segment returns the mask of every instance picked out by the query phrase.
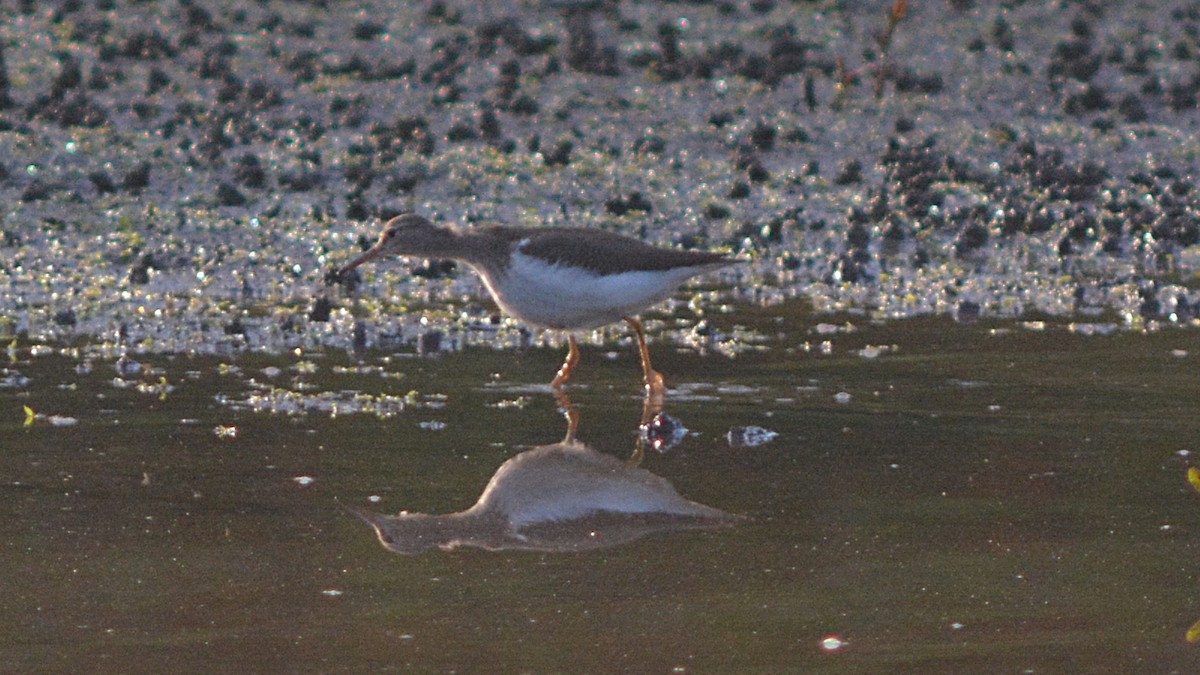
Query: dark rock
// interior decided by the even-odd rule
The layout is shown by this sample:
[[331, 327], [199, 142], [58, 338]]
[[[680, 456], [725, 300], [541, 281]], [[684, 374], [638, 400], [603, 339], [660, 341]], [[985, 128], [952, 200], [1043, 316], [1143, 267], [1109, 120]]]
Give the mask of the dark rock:
[[862, 165], [858, 160], [851, 159], [844, 163], [839, 173], [834, 179], [834, 184], [839, 185], [857, 184], [863, 182]]
[[127, 171], [122, 180], [122, 188], [131, 192], [139, 192], [150, 186], [151, 163], [144, 161]]
[[762, 183], [770, 180], [770, 173], [761, 163], [756, 157], [751, 162], [747, 168], [747, 177], [753, 182], [758, 183]]
[[564, 166], [569, 164], [571, 153], [574, 147], [573, 141], [567, 139], [561, 139], [551, 151], [543, 154], [545, 166]]
[[987, 244], [989, 237], [987, 229], [982, 225], [978, 223], [971, 223], [961, 231], [955, 243], [955, 248], [957, 255], [962, 256], [968, 255], [975, 252]]
[[903, 93], [914, 93], [932, 95], [941, 93], [945, 87], [941, 74], [921, 74], [909, 69], [903, 69], [892, 76], [897, 91]]
[[976, 302], [969, 300], [960, 300], [955, 309], [954, 314], [954, 320], [961, 323], [971, 323], [978, 320], [982, 313], [982, 307]]
[[158, 60], [164, 57], [172, 57], [176, 56], [176, 50], [164, 36], [156, 30], [135, 33], [123, 42], [119, 49], [120, 56], [133, 59], [148, 60]]
[[322, 179], [320, 175], [314, 171], [301, 170], [297, 171], [288, 171], [281, 174], [278, 179], [280, 186], [292, 192], [307, 192], [312, 190], [322, 184]]
[[446, 138], [447, 142], [452, 143], [475, 140], [479, 138], [479, 133], [474, 125], [466, 122], [459, 122], [452, 125], [446, 132]]
[[417, 339], [417, 355], [426, 356], [438, 353], [441, 349], [443, 334], [440, 330], [429, 330], [421, 332]]
[[1002, 13], [997, 13], [995, 22], [991, 23], [991, 40], [996, 43], [996, 47], [1003, 52], [1012, 52], [1016, 47], [1016, 37], [1013, 31], [1013, 26], [1009, 24]]
[[253, 189], [261, 189], [266, 187], [266, 174], [257, 156], [247, 153], [239, 158], [235, 163], [233, 169], [233, 175], [236, 181], [245, 187]]
[[70, 97], [40, 96], [27, 108], [28, 117], [55, 122], [65, 127], [76, 127], [95, 128], [105, 125], [108, 121], [107, 112], [83, 93], [74, 93]]
[[59, 186], [43, 180], [39, 178], [35, 178], [25, 187], [20, 196], [20, 201], [28, 203], [48, 199], [55, 190], [59, 189]]
[[722, 204], [715, 202], [710, 202], [704, 206], [703, 212], [705, 217], [711, 219], [721, 219], [728, 218], [731, 214], [730, 208]]
[[334, 305], [325, 295], [320, 295], [315, 300], [308, 314], [309, 321], [316, 322], [329, 322]]
[[222, 181], [218, 184], [216, 197], [218, 205], [223, 206], [244, 206], [248, 201], [244, 194], [231, 184]]
[[1117, 112], [1124, 118], [1126, 122], [1134, 123], [1138, 123], [1147, 121], [1148, 115], [1139, 98], [1134, 93], [1128, 93], [1117, 103]]
[[566, 62], [573, 68], [579, 71], [604, 76], [615, 76], [619, 74], [617, 49], [610, 46], [601, 46], [591, 24], [591, 12], [581, 10], [579, 11], [568, 11], [566, 18], [566, 28], [568, 35]]
[[76, 313], [70, 308], [56, 311], [53, 317], [54, 323], [60, 326], [69, 327], [75, 326], [77, 322]]
[[649, 200], [639, 192], [632, 192], [626, 197], [617, 196], [606, 201], [605, 206], [607, 212], [618, 216], [622, 216], [631, 211], [637, 211], [648, 213], [653, 210], [653, 206]]
[[760, 122], [751, 130], [750, 137], [751, 142], [759, 151], [770, 151], [774, 146], [776, 135], [776, 127]]
[[864, 249], [870, 244], [870, 230], [861, 223], [855, 223], [848, 229], [847, 236], [847, 242], [852, 249]]
[[386, 26], [382, 24], [368, 20], [356, 23], [352, 30], [352, 35], [356, 40], [365, 41], [373, 40], [386, 33]]
[[4, 54], [4, 47], [0, 43], [0, 110], [6, 109], [13, 106], [14, 102], [10, 95], [10, 86]]
[[412, 276], [429, 279], [439, 279], [451, 276], [457, 268], [456, 262], [450, 260], [425, 260], [411, 271]]
[[1090, 84], [1082, 90], [1067, 96], [1063, 103], [1063, 111], [1068, 114], [1076, 115], [1095, 112], [1108, 109], [1111, 105], [1102, 88], [1094, 84]]
[[479, 115], [479, 131], [483, 138], [489, 141], [496, 141], [501, 137], [502, 131], [500, 123], [495, 111], [489, 107], [485, 107], [480, 110]]

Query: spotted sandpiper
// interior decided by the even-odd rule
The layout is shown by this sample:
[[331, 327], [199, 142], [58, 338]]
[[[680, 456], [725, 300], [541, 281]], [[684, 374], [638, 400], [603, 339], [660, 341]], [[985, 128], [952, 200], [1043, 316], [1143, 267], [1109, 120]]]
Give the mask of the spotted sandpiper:
[[574, 228], [527, 228], [496, 226], [465, 230], [436, 225], [420, 215], [408, 212], [387, 221], [377, 242], [338, 271], [338, 279], [362, 264], [384, 255], [461, 260], [479, 274], [497, 304], [508, 313], [533, 326], [568, 331], [569, 354], [550, 385], [557, 389], [569, 379], [580, 357], [574, 332], [599, 327], [622, 319], [636, 331], [647, 392], [660, 395], [666, 390], [662, 376], [652, 368], [642, 326], [635, 314], [664, 300], [688, 278], [738, 262], [722, 253], [662, 249], [630, 237], [601, 230]]

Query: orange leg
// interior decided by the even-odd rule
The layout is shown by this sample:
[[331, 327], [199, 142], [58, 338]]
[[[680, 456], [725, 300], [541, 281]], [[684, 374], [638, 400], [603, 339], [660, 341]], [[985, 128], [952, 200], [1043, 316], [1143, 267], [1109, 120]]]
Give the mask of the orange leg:
[[641, 323], [636, 319], [628, 317], [623, 318], [634, 330], [637, 336], [646, 389], [648, 396], [660, 398], [666, 394], [666, 386], [663, 376], [652, 368], [649, 352]]
[[551, 388], [558, 390], [569, 379], [575, 367], [580, 359], [580, 354], [574, 334], [568, 334], [569, 346], [568, 353], [564, 362], [551, 383]]

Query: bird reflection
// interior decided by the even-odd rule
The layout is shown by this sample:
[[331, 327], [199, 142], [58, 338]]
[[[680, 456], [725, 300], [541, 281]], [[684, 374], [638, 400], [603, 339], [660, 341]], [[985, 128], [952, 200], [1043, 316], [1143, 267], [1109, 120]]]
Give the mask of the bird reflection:
[[[568, 419], [568, 434], [562, 442], [533, 448], [509, 459], [498, 469], [473, 507], [461, 512], [442, 515], [402, 512], [395, 517], [347, 507], [374, 528], [383, 546], [399, 554], [417, 554], [435, 547], [447, 550], [469, 546], [493, 551], [508, 550], [575, 552], [607, 548], [653, 534], [673, 531], [714, 529], [732, 525], [742, 518], [682, 497], [668, 481], [630, 462], [594, 450], [574, 438], [580, 416], [562, 391], [555, 394]], [[652, 402], [647, 398], [646, 420]], [[639, 459], [640, 443], [634, 458]]]

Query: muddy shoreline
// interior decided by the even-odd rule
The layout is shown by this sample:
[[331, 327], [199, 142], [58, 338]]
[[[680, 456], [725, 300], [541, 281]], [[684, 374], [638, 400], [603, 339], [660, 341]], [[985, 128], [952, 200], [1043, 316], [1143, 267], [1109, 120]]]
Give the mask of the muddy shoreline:
[[1194, 285], [1200, 229], [1196, 110], [1200, 79], [1200, 12], [1187, 3], [1059, 4], [912, 3], [881, 55], [889, 3], [781, 2], [609, 3], [459, 3], [119, 2], [7, 6], [0, 30], [0, 195], [9, 206], [0, 224], [0, 334], [36, 342], [77, 343], [154, 352], [284, 351], [299, 348], [411, 347], [433, 330], [448, 336], [443, 349], [478, 341], [502, 345], [529, 342], [521, 328], [499, 317], [471, 273], [434, 262], [379, 266], [354, 292], [322, 283], [326, 274], [373, 238], [379, 219], [405, 208], [464, 225], [485, 222], [610, 228], [670, 246], [729, 249], [755, 261], [717, 280], [723, 293], [694, 290], [693, 308], [727, 301], [855, 312], [884, 320], [924, 315], [1047, 319], [1093, 333], [1195, 324], [1200, 304]]

